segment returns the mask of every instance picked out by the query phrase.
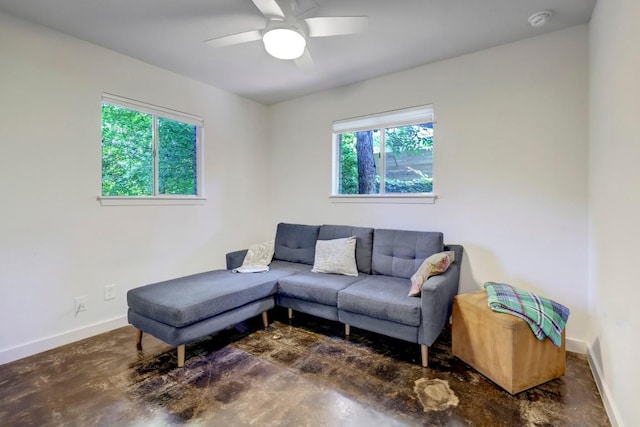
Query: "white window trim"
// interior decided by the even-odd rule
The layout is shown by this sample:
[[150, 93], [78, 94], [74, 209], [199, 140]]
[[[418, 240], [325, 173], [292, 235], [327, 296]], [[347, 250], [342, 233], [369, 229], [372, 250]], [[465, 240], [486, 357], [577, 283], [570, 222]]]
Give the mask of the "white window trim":
[[376, 114], [345, 119], [333, 122], [333, 133], [340, 133], [353, 132], [394, 126], [395, 127], [420, 123], [434, 122], [433, 109], [433, 104], [429, 105], [405, 108]]
[[352, 195], [331, 195], [330, 199], [332, 203], [360, 203], [383, 204], [387, 203], [396, 204], [434, 204], [437, 197], [436, 193], [393, 193], [391, 194], [374, 194]]
[[[435, 123], [433, 111], [433, 104], [417, 106], [364, 116], [360, 116], [352, 118], [333, 121], [332, 154], [332, 188], [330, 199], [332, 203], [386, 203], [409, 204], [434, 204], [437, 197], [436, 193], [393, 193], [371, 194], [338, 194], [339, 174], [338, 165], [339, 151], [336, 134], [403, 126], [419, 123]], [[379, 174], [384, 177], [384, 169]]]
[[159, 115], [166, 118], [202, 127], [204, 126], [204, 120], [200, 117], [187, 113], [135, 100], [107, 93], [103, 93], [102, 98], [102, 102], [105, 103], [118, 105], [122, 107], [155, 115]]
[[102, 206], [139, 206], [162, 205], [203, 205], [208, 198], [195, 196], [168, 196], [164, 195], [162, 196], [98, 196], [97, 199]]
[[[197, 195], [164, 195], [142, 196], [106, 196], [100, 195], [96, 197], [102, 206], [137, 206], [160, 205], [192, 205], [203, 204], [207, 199], [204, 194], [204, 119], [194, 115], [139, 101], [108, 93], [103, 93], [101, 104], [106, 103], [153, 115], [154, 134], [157, 133], [157, 116], [189, 124], [196, 126], [197, 132], [196, 143]], [[154, 183], [158, 183], [158, 158], [154, 154]]]

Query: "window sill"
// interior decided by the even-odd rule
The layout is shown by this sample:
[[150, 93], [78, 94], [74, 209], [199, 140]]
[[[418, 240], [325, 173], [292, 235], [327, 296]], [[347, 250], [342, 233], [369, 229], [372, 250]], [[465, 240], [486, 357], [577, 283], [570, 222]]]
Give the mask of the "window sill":
[[422, 193], [418, 194], [396, 194], [374, 195], [334, 195], [330, 196], [331, 203], [366, 203], [397, 204], [434, 204], [437, 197], [435, 193]]
[[98, 196], [97, 199], [102, 206], [146, 206], [169, 205], [203, 205], [207, 199], [203, 197], [191, 196], [162, 196], [154, 197], [150, 196], [144, 197], [125, 197], [103, 196]]

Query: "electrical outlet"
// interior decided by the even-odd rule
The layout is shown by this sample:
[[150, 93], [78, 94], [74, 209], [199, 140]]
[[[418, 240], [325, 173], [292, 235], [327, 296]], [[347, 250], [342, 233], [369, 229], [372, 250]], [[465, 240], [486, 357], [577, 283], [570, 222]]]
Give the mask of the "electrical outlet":
[[116, 295], [116, 285], [114, 284], [109, 284], [111, 285], [106, 285], [103, 290], [104, 296], [104, 300], [106, 301], [115, 299]]
[[86, 296], [82, 296], [74, 298], [75, 314], [77, 316], [79, 312], [85, 311], [87, 310], [86, 305]]

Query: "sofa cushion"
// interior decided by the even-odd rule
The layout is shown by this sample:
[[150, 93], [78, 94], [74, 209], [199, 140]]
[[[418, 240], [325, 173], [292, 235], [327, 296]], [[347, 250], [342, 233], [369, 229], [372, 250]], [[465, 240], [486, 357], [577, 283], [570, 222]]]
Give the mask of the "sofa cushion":
[[133, 310], [145, 316], [174, 327], [183, 327], [277, 293], [277, 280], [300, 270], [286, 263], [284, 266], [272, 265], [271, 271], [253, 274], [236, 274], [229, 270], [217, 270], [179, 278], [144, 286], [130, 290], [127, 294], [128, 306]]
[[345, 238], [351, 236], [356, 236], [356, 263], [359, 271], [367, 274], [371, 274], [371, 261], [373, 245], [373, 228], [338, 225], [321, 225], [318, 237], [319, 240], [328, 240], [340, 238]]
[[270, 271], [273, 271], [277, 273], [282, 277], [302, 272], [308, 272], [312, 269], [310, 265], [293, 262], [275, 260], [270, 263]]
[[278, 282], [278, 295], [333, 306], [337, 306], [338, 292], [359, 281], [368, 276], [367, 275], [353, 276], [349, 276], [333, 274], [323, 274], [311, 272], [304, 272], [281, 278]]
[[411, 286], [408, 279], [374, 275], [366, 277], [338, 293], [338, 309], [379, 319], [386, 320], [411, 326], [419, 326], [421, 318], [421, 299], [407, 296], [407, 289]]
[[315, 251], [315, 247], [319, 232], [320, 226], [278, 223], [275, 241], [275, 248], [274, 259], [284, 261], [295, 262], [312, 265], [314, 261]]
[[374, 234], [372, 261], [372, 273], [377, 274], [409, 279], [418, 269], [425, 259], [434, 254], [443, 251], [443, 234], [439, 232], [427, 232], [383, 229], [375, 229]]

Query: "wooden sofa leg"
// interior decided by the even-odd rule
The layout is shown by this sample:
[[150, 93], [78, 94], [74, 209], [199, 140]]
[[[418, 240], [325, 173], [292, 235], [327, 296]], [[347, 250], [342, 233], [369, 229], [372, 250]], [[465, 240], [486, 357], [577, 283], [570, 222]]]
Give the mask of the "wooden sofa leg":
[[290, 319], [291, 320], [293, 316], [293, 310], [290, 308], [288, 308], [288, 319]]
[[428, 348], [426, 345], [422, 344], [421, 345], [421, 352], [422, 366], [426, 368], [427, 366], [428, 368]]
[[185, 344], [184, 344], [177, 347], [178, 363], [178, 368], [182, 368], [184, 366], [185, 360]]
[[347, 338], [350, 334], [350, 325], [346, 324], [345, 325], [345, 336], [347, 336]]
[[141, 345], [142, 338], [143, 334], [143, 331], [139, 329], [136, 329], [136, 344], [139, 348]]
[[268, 326], [268, 316], [266, 311], [262, 312], [262, 317], [264, 328], [267, 328]]

